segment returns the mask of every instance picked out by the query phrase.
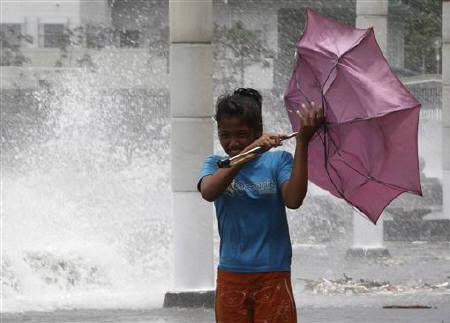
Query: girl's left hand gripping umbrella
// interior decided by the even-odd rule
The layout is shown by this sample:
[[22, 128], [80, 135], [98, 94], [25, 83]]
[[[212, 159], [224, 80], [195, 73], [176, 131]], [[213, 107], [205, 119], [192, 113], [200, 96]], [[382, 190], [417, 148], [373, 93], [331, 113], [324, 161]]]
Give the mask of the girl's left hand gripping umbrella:
[[[245, 163], [251, 160], [260, 154], [265, 152], [266, 150], [265, 148], [258, 146], [246, 152], [237, 155], [233, 157], [227, 158], [217, 161], [217, 164], [219, 168], [227, 168], [240, 165]], [[288, 135], [281, 136], [281, 141], [282, 141], [295, 137], [298, 133], [299, 132], [294, 132]]]

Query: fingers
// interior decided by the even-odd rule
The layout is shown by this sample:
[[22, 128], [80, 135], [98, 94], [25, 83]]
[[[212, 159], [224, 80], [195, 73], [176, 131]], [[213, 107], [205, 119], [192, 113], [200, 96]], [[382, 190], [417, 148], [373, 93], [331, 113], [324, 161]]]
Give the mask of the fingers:
[[271, 147], [275, 147], [280, 146], [282, 145], [281, 140], [281, 136], [278, 134], [267, 134], [268, 138], [267, 137], [269, 143]]
[[323, 108], [319, 106], [313, 101], [312, 100], [310, 104], [306, 103], [302, 103], [301, 105], [301, 109], [296, 111], [296, 112], [300, 119], [300, 123], [301, 127], [309, 126], [316, 127], [321, 124], [324, 118], [324, 113]]
[[320, 123], [323, 121], [324, 116], [324, 112], [323, 107], [319, 106], [317, 106], [313, 101], [312, 104], [314, 111], [314, 117], [317, 122]]
[[270, 137], [272, 141], [272, 143], [274, 147], [279, 146], [283, 145], [282, 144], [282, 139], [283, 135], [275, 134], [269, 134]]
[[314, 133], [318, 130], [324, 119], [324, 112], [322, 107], [317, 105], [313, 100], [311, 103], [305, 103], [301, 104], [301, 108], [298, 110], [296, 112], [299, 117], [300, 125], [300, 132], [298, 138], [309, 141], [313, 137]]
[[301, 105], [301, 109], [296, 111], [297, 115], [299, 116], [300, 122], [300, 127], [303, 128], [308, 126], [311, 125], [312, 119], [311, 109], [307, 108], [309, 107], [304, 103]]
[[268, 150], [274, 147], [280, 146], [282, 145], [281, 140], [282, 142], [282, 135], [278, 134], [264, 134], [259, 138], [257, 140], [257, 145], [258, 145]]

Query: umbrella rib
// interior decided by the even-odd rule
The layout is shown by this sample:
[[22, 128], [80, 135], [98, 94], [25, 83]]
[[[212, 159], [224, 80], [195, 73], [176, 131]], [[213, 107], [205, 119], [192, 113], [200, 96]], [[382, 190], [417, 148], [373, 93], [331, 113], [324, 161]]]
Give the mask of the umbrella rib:
[[[369, 212], [362, 207], [358, 206], [356, 206], [353, 202], [346, 198], [345, 194], [338, 189], [337, 185], [336, 185], [331, 177], [330, 173], [328, 169], [328, 154], [327, 154], [325, 138], [320, 137], [325, 147], [324, 152], [325, 156], [325, 169], [329, 178], [331, 182], [342, 199], [343, 199], [350, 205], [351, 205], [354, 210], [364, 217], [369, 213]], [[335, 168], [331, 163], [330, 165], [338, 176], [340, 178], [339, 174]], [[336, 146], [333, 140], [332, 139], [332, 144]], [[325, 130], [324, 135], [326, 134], [326, 130]], [[324, 130], [326, 127], [324, 124]], [[328, 136], [329, 139], [332, 136]], [[337, 148], [336, 151], [338, 152]]]
[[386, 113], [383, 112], [378, 114], [366, 117], [360, 117], [354, 118], [350, 120], [337, 121], [333, 122], [328, 122], [331, 124], [339, 124], [341, 125], [346, 124], [350, 124], [355, 122], [364, 121], [386, 116], [392, 113], [403, 111], [415, 108], [421, 103], [405, 107], [402, 107], [398, 109], [390, 111]]
[[357, 47], [362, 41], [362, 40], [368, 36], [372, 29], [373, 28], [368, 28], [365, 33], [362, 34], [360, 38], [358, 38], [352, 46], [351, 46], [338, 57], [338, 59], [339, 59]]
[[[348, 167], [360, 175], [367, 178], [367, 179], [403, 192], [410, 192], [417, 193], [416, 191], [412, 191], [406, 188], [390, 183], [384, 182], [372, 176], [368, 176], [362, 173], [358, 170], [350, 165], [344, 158], [341, 154], [339, 148], [332, 137], [332, 136], [328, 135], [326, 139], [330, 140], [335, 149], [336, 154], [337, 154], [342, 162]], [[322, 102], [322, 106], [328, 108], [326, 99], [323, 93], [323, 87], [321, 90]], [[324, 145], [324, 149], [326, 156], [326, 160], [325, 161], [328, 165], [328, 150], [325, 141], [323, 141]], [[344, 194], [340, 192], [331, 178], [331, 177], [327, 169], [328, 176], [338, 192], [344, 199]], [[326, 124], [324, 124], [325, 134], [326, 135], [328, 131], [328, 128]], [[338, 173], [334, 167], [333, 168], [338, 175]], [[357, 119], [352, 121], [358, 121]], [[330, 71], [329, 77], [331, 75]], [[326, 111], [324, 108], [324, 112]]]
[[400, 191], [407, 192], [415, 192], [403, 187], [390, 183], [382, 181], [372, 176], [368, 176], [362, 173], [358, 170], [349, 164], [342, 155], [335, 142], [331, 136], [328, 136], [329, 139], [334, 146], [335, 147], [336, 155], [338, 155], [341, 161], [348, 167], [363, 177], [367, 178], [367, 179], [378, 183], [392, 188]]
[[[319, 133], [319, 135], [322, 141], [324, 149], [324, 159], [325, 169], [327, 173], [327, 175], [334, 187], [340, 196], [345, 200], [347, 200], [345, 196], [343, 191], [340, 190], [332, 178], [328, 168], [329, 163], [328, 162], [329, 158], [328, 157], [328, 147], [327, 142], [329, 141], [325, 140], [331, 136], [327, 136], [328, 128], [325, 124], [323, 125], [324, 129], [324, 137], [322, 138]], [[339, 174], [334, 167], [330, 164], [337, 175], [341, 181], [342, 184], [342, 180], [339, 175]]]
[[327, 143], [328, 139], [334, 147], [336, 153], [341, 161], [348, 167], [361, 176], [366, 178], [370, 181], [373, 181], [399, 191], [404, 192], [419, 193], [391, 183], [384, 182], [372, 176], [368, 176], [362, 173], [358, 170], [349, 164], [342, 155], [336, 143], [332, 137], [328, 133], [329, 130], [325, 123], [323, 124], [324, 130], [324, 137], [320, 133], [318, 138], [320, 138], [324, 147], [324, 157], [325, 169], [330, 180], [330, 181], [340, 196], [342, 198], [348, 202], [353, 205], [345, 196], [344, 192], [340, 189], [332, 178], [328, 166], [332, 166], [331, 167], [342, 182], [342, 179], [334, 166], [329, 162], [328, 153], [328, 147]]
[[[336, 190], [341, 196], [343, 198], [347, 201], [343, 192], [339, 190], [337, 186], [334, 182], [329, 172], [328, 167], [328, 147], [327, 142], [330, 141], [334, 147], [336, 153], [339, 157], [342, 162], [348, 167], [360, 175], [366, 178], [370, 181], [373, 181], [399, 191], [406, 192], [414, 192], [408, 189], [394, 184], [381, 181], [372, 176], [368, 176], [362, 173], [358, 170], [350, 165], [343, 157], [340, 153], [338, 147], [333, 139], [330, 135], [327, 135], [328, 131], [328, 128], [326, 124], [324, 124], [324, 135], [326, 139], [322, 141], [324, 146], [326, 171], [329, 178]], [[328, 80], [331, 75], [332, 71], [336, 68], [335, 64], [330, 71], [325, 82], [321, 87], [321, 91], [322, 105], [325, 109], [323, 110], [326, 118], [326, 111], [328, 108], [326, 100], [323, 91], [323, 89]], [[334, 166], [332, 166], [333, 170], [342, 182], [342, 180]], [[308, 62], [305, 63], [309, 64]]]
[[[311, 100], [309, 98], [302, 90], [299, 85], [298, 79], [297, 77], [297, 73], [294, 72], [295, 77], [295, 81], [297, 89], [299, 90], [301, 94], [305, 97], [308, 102], [308, 104], [311, 104]], [[300, 57], [301, 57], [300, 53], [298, 53], [297, 58], [298, 65], [300, 61]], [[314, 74], [313, 75], [315, 80], [320, 86], [320, 83], [318, 79], [316, 78]], [[303, 60], [305, 63], [311, 67], [307, 60]]]
[[[331, 177], [331, 176], [328, 169], [328, 162], [326, 162], [326, 168], [325, 166], [326, 171], [331, 183], [332, 183], [336, 190], [339, 194], [342, 199], [343, 199], [355, 209], [359, 212], [362, 212], [364, 215], [366, 212], [368, 212], [357, 206], [345, 196], [344, 192], [338, 189], [337, 185], [336, 185]], [[332, 164], [330, 164], [330, 165], [333, 169], [335, 173], [341, 179], [340, 175]]]
[[[305, 100], [310, 104], [314, 100], [321, 101], [324, 118], [320, 131], [317, 131], [317, 156], [319, 163], [316, 167], [320, 166], [322, 160], [324, 164], [321, 173], [316, 178], [318, 184], [322, 184], [334, 195], [346, 201], [356, 212], [368, 217], [375, 224], [383, 211], [392, 200], [404, 192], [409, 192], [422, 195], [420, 187], [418, 192], [412, 184], [400, 181], [399, 185], [381, 180], [383, 178], [396, 182], [395, 178], [390, 179], [387, 171], [389, 162], [388, 156], [381, 158], [381, 172], [372, 166], [370, 155], [378, 155], [372, 146], [366, 151], [350, 141], [340, 141], [341, 131], [347, 131], [336, 127], [347, 124], [352, 128], [352, 122], [365, 121], [383, 116], [397, 111], [415, 108], [421, 103], [402, 102], [381, 100], [374, 110], [370, 105], [372, 92], [355, 90], [352, 81], [363, 83], [369, 81], [365, 75], [358, 75], [350, 57], [348, 63], [346, 57], [355, 53], [354, 62], [365, 63], [357, 61], [358, 48], [374, 41], [379, 50], [373, 28], [359, 29], [356, 34], [354, 29], [348, 28], [349, 33], [344, 35], [350, 41], [341, 44], [324, 42], [318, 42], [313, 37], [305, 38], [308, 28], [311, 23], [307, 21], [304, 33], [297, 44], [293, 83], [289, 84], [288, 90], [293, 92], [291, 105], [296, 105]], [[386, 204], [378, 205], [365, 204], [364, 200], [359, 200], [360, 190], [376, 191], [384, 204], [383, 191], [390, 191], [388, 197], [394, 196]], [[341, 92], [342, 88], [345, 88], [344, 94], [354, 96], [351, 102], [358, 106], [360, 110], [356, 117], [351, 115], [351, 110], [347, 110], [349, 101], [345, 102], [345, 97], [334, 102], [332, 98]], [[378, 137], [380, 143], [386, 145], [386, 139], [380, 136], [385, 134], [373, 133], [374, 137]], [[320, 55], [309, 62], [308, 58], [312, 55]], [[338, 30], [330, 34], [340, 36]], [[366, 163], [365, 152], [370, 157]], [[399, 84], [406, 89], [404, 85], [396, 78]], [[366, 109], [362, 103], [369, 104]], [[335, 119], [334, 123], [326, 119]], [[373, 174], [381, 177], [376, 179]], [[386, 60], [380, 50], [381, 56]], [[298, 126], [294, 121], [293, 126]], [[349, 71], [344, 67], [350, 67]], [[298, 92], [293, 91], [296, 87]]]
[[[390, 183], [382, 181], [372, 176], [368, 176], [362, 173], [358, 170], [349, 164], [342, 155], [341, 152], [343, 149], [338, 147], [338, 146], [332, 137], [332, 136], [328, 135], [327, 137], [331, 142], [337, 155], [338, 155], [341, 161], [348, 167], [357, 173], [361, 176], [366, 177], [367, 179], [378, 183], [392, 188], [393, 189], [404, 192], [418, 193], [420, 192], [413, 191], [407, 188]], [[328, 128], [325, 123], [323, 127], [326, 127], [328, 132]], [[324, 100], [324, 103], [326, 103], [326, 100]]]
[[[339, 174], [333, 165], [328, 163], [328, 154], [327, 154], [325, 138], [320, 135], [319, 136], [323, 143], [325, 148], [324, 151], [325, 157], [324, 155], [325, 161], [325, 169], [329, 178], [331, 182], [342, 199], [343, 199], [359, 214], [365, 218], [369, 212], [361, 206], [356, 206], [353, 202], [346, 198], [345, 194], [339, 190], [337, 186], [331, 177], [330, 173], [328, 169], [329, 164], [340, 179]], [[365, 177], [365, 175], [360, 173], [360, 172], [349, 165], [347, 163], [340, 154], [334, 141], [331, 136], [327, 136], [335, 147], [338, 155], [343, 161], [345, 164], [356, 172]], [[388, 186], [395, 186], [395, 185], [382, 182], [370, 176], [369, 180], [373, 180], [381, 184]], [[405, 189], [401, 189], [400, 192], [412, 192], [412, 191]], [[369, 216], [369, 219], [376, 225], [376, 221], [372, 220]], [[323, 134], [326, 135], [326, 129]], [[324, 124], [324, 130], [326, 127]], [[385, 206], [383, 210], [387, 207]], [[416, 193], [418, 192], [413, 192]]]

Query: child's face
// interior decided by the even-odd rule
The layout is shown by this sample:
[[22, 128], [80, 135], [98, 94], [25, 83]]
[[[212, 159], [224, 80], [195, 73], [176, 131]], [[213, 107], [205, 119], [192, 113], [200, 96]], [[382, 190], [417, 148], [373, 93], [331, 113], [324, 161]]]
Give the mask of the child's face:
[[261, 134], [258, 134], [255, 129], [251, 128], [242, 118], [236, 117], [223, 117], [218, 125], [218, 134], [220, 142], [223, 148], [228, 155], [232, 157], [238, 154], [247, 146], [257, 139]]

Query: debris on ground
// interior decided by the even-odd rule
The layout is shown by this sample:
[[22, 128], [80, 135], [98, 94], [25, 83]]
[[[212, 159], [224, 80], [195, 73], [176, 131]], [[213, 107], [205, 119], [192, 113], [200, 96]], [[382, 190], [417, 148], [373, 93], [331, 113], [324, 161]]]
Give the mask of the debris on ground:
[[360, 279], [358, 280], [354, 280], [350, 277], [346, 276], [344, 272], [344, 277], [336, 280], [331, 280], [323, 278], [315, 280], [299, 278], [299, 280], [305, 281], [305, 289], [311, 291], [315, 294], [328, 295], [347, 294], [345, 295], [360, 294], [402, 294], [422, 292], [437, 292], [450, 293], [450, 287], [448, 282], [433, 285], [426, 283], [416, 286], [394, 285], [387, 281], [379, 282], [371, 280]]

